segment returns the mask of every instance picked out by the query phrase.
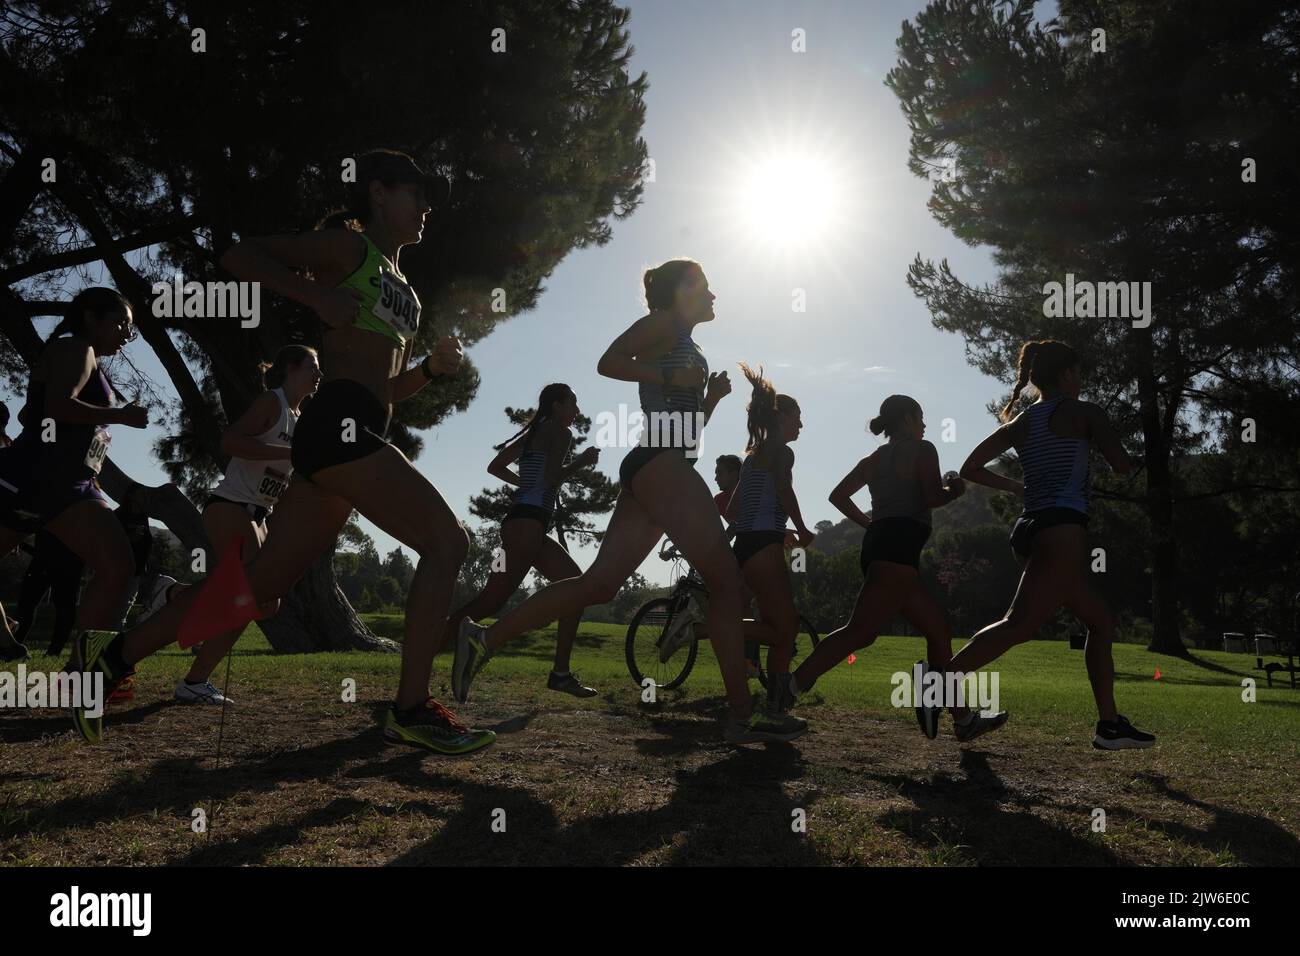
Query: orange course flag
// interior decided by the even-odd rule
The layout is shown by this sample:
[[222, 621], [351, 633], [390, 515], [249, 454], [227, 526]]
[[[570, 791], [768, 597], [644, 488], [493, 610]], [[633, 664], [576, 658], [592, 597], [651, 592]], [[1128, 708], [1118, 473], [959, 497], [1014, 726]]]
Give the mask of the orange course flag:
[[233, 536], [217, 566], [201, 585], [194, 601], [187, 610], [178, 630], [178, 643], [181, 648], [187, 648], [222, 634], [238, 629], [261, 616], [245, 571], [242, 559], [242, 542], [239, 536]]

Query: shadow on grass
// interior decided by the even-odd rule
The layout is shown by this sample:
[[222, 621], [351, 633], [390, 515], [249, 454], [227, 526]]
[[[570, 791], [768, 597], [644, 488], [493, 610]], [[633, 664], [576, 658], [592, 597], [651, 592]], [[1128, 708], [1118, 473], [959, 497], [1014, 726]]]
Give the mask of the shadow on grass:
[[[37, 741], [46, 736], [76, 733], [70, 710], [55, 708], [42, 708], [38, 710], [19, 710], [11, 712], [19, 717], [10, 716], [0, 721], [0, 743], [20, 743]], [[171, 701], [159, 701], [125, 710], [119, 709], [120, 705], [111, 706], [105, 713], [105, 720], [113, 726], [138, 724], [152, 717], [161, 710], [174, 706], [185, 706]]]
[[970, 862], [980, 865], [1116, 865], [1120, 862], [1102, 842], [1088, 837], [1086, 814], [1075, 832], [1040, 818], [1032, 809], [1043, 801], [1025, 792], [1009, 789], [989, 764], [985, 752], [963, 748], [959, 765], [966, 778], [940, 774], [928, 777], [867, 773], [863, 774], [914, 803], [915, 810], [891, 810], [881, 814], [876, 822], [939, 854], [957, 854], [958, 858], [944, 862]]
[[1185, 843], [1204, 847], [1212, 852], [1228, 851], [1243, 864], [1254, 866], [1300, 865], [1300, 839], [1268, 818], [1201, 801], [1183, 791], [1173, 788], [1163, 775], [1144, 773], [1137, 776], [1150, 784], [1156, 792], [1167, 799], [1210, 814], [1212, 819], [1206, 828], [1193, 827], [1177, 821], [1160, 821], [1154, 824], [1166, 834]]
[[1254, 675], [1249, 671], [1235, 669], [1198, 657], [1193, 653], [1189, 652], [1186, 656], [1179, 659], [1211, 672], [1240, 677], [1249, 677]]
[[[396, 857], [390, 865], [626, 865], [649, 853], [661, 853], [658, 863], [670, 865], [812, 865], [821, 862], [805, 837], [791, 830], [792, 810], [809, 806], [809, 799], [795, 801], [785, 795], [780, 781], [802, 776], [803, 760], [791, 745], [759, 750], [738, 750], [695, 769], [677, 769], [671, 797], [665, 805], [651, 810], [591, 814], [562, 827], [552, 807], [525, 789], [467, 783], [430, 774], [428, 784], [457, 787], [463, 802], [434, 837]], [[494, 833], [490, 825], [497, 810], [505, 812], [506, 832]]]

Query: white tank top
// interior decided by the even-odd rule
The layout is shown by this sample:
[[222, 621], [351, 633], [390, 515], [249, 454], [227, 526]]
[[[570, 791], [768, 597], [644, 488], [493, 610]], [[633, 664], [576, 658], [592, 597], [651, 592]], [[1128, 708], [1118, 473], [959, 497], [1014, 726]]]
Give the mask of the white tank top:
[[[241, 504], [249, 504], [272, 509], [287, 486], [292, 469], [291, 460], [251, 460], [232, 456], [222, 480], [212, 492], [214, 496]], [[275, 425], [254, 439], [271, 444], [290, 442], [299, 413], [291, 411], [282, 387], [271, 390], [280, 402], [280, 413]]]

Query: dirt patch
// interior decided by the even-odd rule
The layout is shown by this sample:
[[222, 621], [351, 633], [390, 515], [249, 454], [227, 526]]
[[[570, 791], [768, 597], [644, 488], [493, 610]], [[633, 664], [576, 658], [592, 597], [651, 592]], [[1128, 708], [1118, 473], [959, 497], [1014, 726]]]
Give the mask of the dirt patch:
[[[1105, 755], [1091, 750], [1084, 735], [1064, 741], [1015, 725], [962, 747], [949, 736], [926, 742], [909, 720], [868, 718], [823, 706], [802, 711], [815, 730], [794, 744], [733, 748], [722, 743], [720, 701], [696, 700], [649, 710], [578, 708], [497, 697], [468, 708], [465, 716], [500, 733], [493, 749], [464, 758], [442, 758], [384, 744], [377, 726], [387, 702], [338, 703], [245, 690], [223, 728], [220, 765], [215, 762], [219, 710], [170, 704], [170, 684], [139, 683], [136, 700], [109, 710], [105, 743], [91, 748], [70, 733], [67, 717], [55, 711], [0, 712], [0, 863], [51, 865], [572, 864], [909, 865], [1300, 864], [1296, 802], [1245, 785], [1237, 768], [1192, 762], [1175, 749]], [[196, 808], [207, 816], [208, 833], [192, 831]], [[1091, 829], [1097, 808], [1106, 813], [1106, 832]]]

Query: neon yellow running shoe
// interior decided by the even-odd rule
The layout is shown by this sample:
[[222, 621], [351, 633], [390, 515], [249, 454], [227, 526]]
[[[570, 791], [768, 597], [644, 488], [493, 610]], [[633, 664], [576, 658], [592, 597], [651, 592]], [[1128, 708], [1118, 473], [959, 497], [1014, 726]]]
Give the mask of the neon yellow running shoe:
[[387, 712], [384, 727], [384, 737], [387, 742], [418, 747], [446, 755], [461, 755], [489, 746], [496, 740], [494, 731], [470, 729], [460, 722], [453, 713], [431, 696], [422, 705], [400, 713], [395, 706], [390, 706]]
[[[102, 717], [107, 698], [122, 680], [130, 675], [130, 668], [115, 674], [105, 661], [103, 651], [118, 637], [117, 632], [110, 630], [88, 630], [80, 633], [75, 641], [67, 672], [80, 674], [78, 691], [71, 709], [74, 725], [80, 735], [89, 743], [96, 744], [100, 742], [103, 734]], [[89, 693], [94, 687], [96, 675], [102, 675], [101, 693], [93, 703], [89, 698]], [[91, 716], [91, 703], [98, 714]]]

